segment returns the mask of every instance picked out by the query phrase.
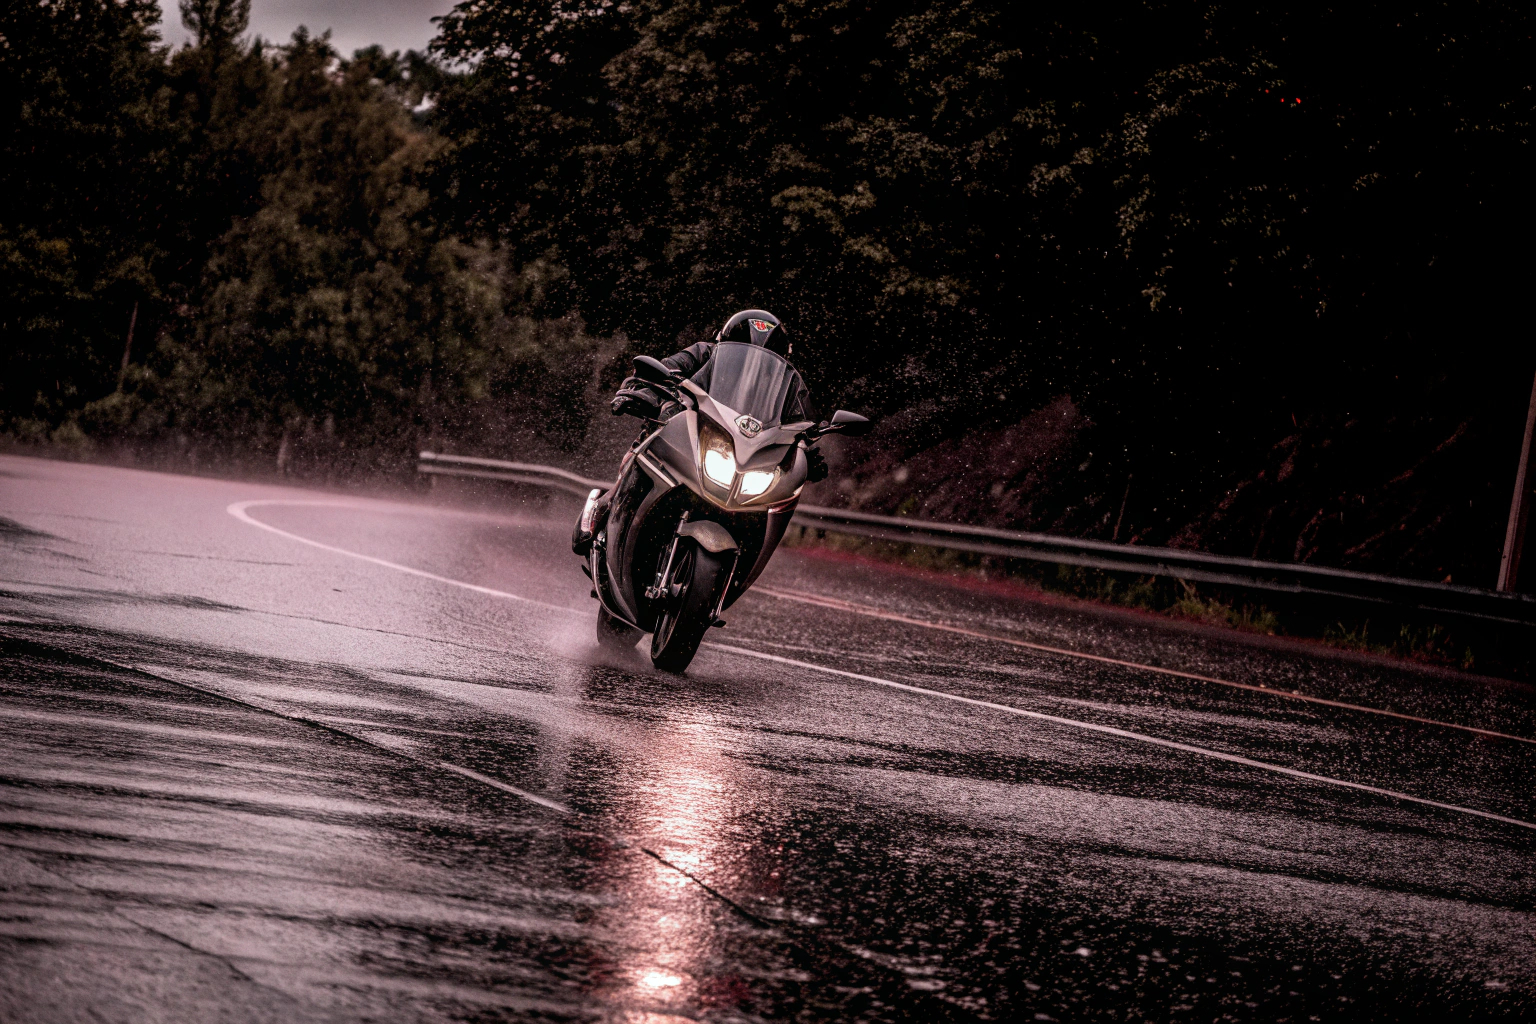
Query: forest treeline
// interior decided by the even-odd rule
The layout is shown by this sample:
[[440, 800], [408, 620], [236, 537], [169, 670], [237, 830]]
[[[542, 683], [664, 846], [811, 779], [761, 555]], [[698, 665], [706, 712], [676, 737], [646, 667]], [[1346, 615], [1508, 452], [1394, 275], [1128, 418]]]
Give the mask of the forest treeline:
[[3, 425], [17, 437], [132, 445], [196, 465], [271, 466], [342, 475], [408, 466], [414, 445], [436, 433], [473, 430], [479, 417], [532, 376], [569, 388], [573, 361], [587, 350], [578, 326], [531, 324], [516, 309], [538, 285], [537, 271], [511, 266], [505, 246], [444, 232], [431, 217], [427, 173], [448, 143], [424, 123], [431, 96], [445, 78], [434, 63], [417, 54], [387, 55], [374, 47], [342, 60], [326, 39], [301, 31], [280, 46], [245, 37], [250, 0], [185, 0], [181, 12], [196, 42], [171, 51], [157, 41], [158, 7], [150, 0], [49, 0], [9, 6], [0, 56], [0, 80], [17, 117], [0, 143], [0, 183], [6, 210], [0, 221], [0, 329], [6, 338]]
[[1048, 6], [1007, 3], [469, 0], [443, 19], [429, 54], [335, 53], [323, 35], [271, 44], [246, 37], [247, 0], [184, 0], [194, 44], [172, 50], [157, 41], [157, 6], [145, 0], [31, 0], [6, 6], [0, 72], [12, 121], [0, 142], [0, 326], [6, 348], [0, 427], [12, 437], [346, 474], [404, 470], [418, 444], [493, 454], [523, 437], [602, 464], [589, 439], [594, 397], [621, 377], [627, 356], [700, 340], [730, 311], [755, 304], [784, 316], [819, 402], [879, 416], [877, 433], [844, 451], [821, 498], [870, 508], [1490, 584], [1495, 569], [1536, 355], [1524, 302], [1532, 272], [1533, 18], [1521, 4], [1478, 2], [1235, 7], [1211, 2]]

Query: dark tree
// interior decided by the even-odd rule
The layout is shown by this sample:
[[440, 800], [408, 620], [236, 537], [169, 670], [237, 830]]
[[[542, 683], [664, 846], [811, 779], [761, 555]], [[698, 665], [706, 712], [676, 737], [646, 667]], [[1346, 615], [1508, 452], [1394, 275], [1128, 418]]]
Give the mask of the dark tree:
[[[1530, 14], [1507, 2], [1252, 9], [1197, 2], [1046, 9], [987, 0], [940, 6], [897, 2], [797, 4], [665, 0], [620, 4], [482, 2], [461, 5], [444, 22], [439, 51], [476, 67], [445, 99], [442, 125], [455, 143], [439, 195], [455, 223], [507, 240], [519, 261], [560, 266], [564, 286], [548, 294], [546, 312], [577, 310], [599, 331], [623, 331], [655, 350], [700, 336], [735, 307], [764, 304], [800, 328], [803, 369], [828, 399], [883, 410], [888, 425], [873, 445], [899, 462], [960, 433], [1001, 429], [1066, 394], [1083, 415], [1075, 484], [1015, 523], [1109, 536], [1124, 498], [1134, 537], [1286, 558], [1327, 557], [1394, 571], [1491, 573], [1523, 399], [1536, 356], [1509, 343], [1524, 327], [1520, 282], [1530, 277], [1532, 68], [1536, 68]], [[1022, 488], [1030, 469], [990, 465], [974, 493]], [[919, 497], [929, 514], [987, 515], [987, 501], [962, 508]], [[853, 490], [876, 504], [902, 496], [867, 479]]]

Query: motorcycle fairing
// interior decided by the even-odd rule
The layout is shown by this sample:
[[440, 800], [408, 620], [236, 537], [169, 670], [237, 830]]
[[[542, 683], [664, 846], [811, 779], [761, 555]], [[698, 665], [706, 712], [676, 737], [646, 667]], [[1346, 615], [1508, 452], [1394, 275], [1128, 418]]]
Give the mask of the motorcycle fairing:
[[[798, 440], [799, 433], [813, 424], [808, 422], [774, 425], [749, 437], [736, 422], [745, 415], [718, 402], [691, 380], [681, 385], [692, 395], [696, 408], [679, 411], [637, 446], [622, 466], [601, 545], [594, 545], [594, 581], [609, 612], [648, 632], [654, 627], [658, 610], [642, 595], [653, 580], [659, 558], [674, 536], [685, 512], [691, 521], [709, 520], [727, 531], [739, 547], [738, 558], [720, 607], [730, 607], [762, 572], [788, 526], [809, 466]], [[730, 438], [737, 472], [729, 489], [715, 484], [701, 471], [701, 422]], [[777, 478], [764, 494], [745, 498], [737, 495], [744, 472], [779, 469]]]

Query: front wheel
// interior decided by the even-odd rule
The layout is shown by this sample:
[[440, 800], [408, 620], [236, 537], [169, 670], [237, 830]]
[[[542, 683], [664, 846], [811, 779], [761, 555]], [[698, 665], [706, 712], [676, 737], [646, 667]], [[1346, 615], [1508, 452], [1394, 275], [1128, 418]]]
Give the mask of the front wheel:
[[724, 553], [716, 555], [704, 550], [692, 541], [680, 539], [669, 576], [664, 585], [672, 596], [662, 598], [666, 603], [657, 618], [651, 644], [651, 658], [655, 667], [664, 671], [681, 672], [688, 666], [712, 623], [721, 588], [725, 585], [731, 564], [730, 558]]

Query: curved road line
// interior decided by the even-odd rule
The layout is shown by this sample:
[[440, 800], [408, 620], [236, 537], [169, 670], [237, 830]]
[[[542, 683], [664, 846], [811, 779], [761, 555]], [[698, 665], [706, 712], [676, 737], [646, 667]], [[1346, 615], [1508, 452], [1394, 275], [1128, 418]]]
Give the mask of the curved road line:
[[1052, 654], [1124, 667], [1343, 709], [1374, 714], [1434, 726], [1460, 730], [1484, 736], [1536, 745], [1536, 739], [1373, 707], [1363, 706], [1265, 686], [1240, 683], [1194, 673], [1016, 639], [944, 623], [914, 618], [902, 614], [838, 599], [795, 591], [788, 591], [757, 585], [753, 591], [780, 599], [843, 611], [848, 613], [986, 640]]
[[316, 541], [261, 522], [248, 514], [247, 510], [254, 507], [278, 505], [347, 508], [367, 508], [359, 503], [343, 501], [315, 501], [276, 499], [264, 499], [231, 503], [225, 510], [240, 521], [297, 542], [330, 552], [434, 581], [460, 587], [485, 595], [503, 598], [551, 610], [577, 614], [581, 613], [566, 606], [555, 605], [492, 588], [480, 586]]
[[[1536, 745], [1534, 738], [1341, 701], [1266, 686], [1240, 683], [1211, 676], [1012, 638], [945, 623], [926, 620], [830, 597], [757, 585], [752, 592], [784, 600], [837, 610], [873, 618], [985, 640], [1056, 655], [1107, 664], [1298, 701], [1462, 731], [1491, 738]], [[232, 503], [226, 510], [241, 521], [298, 542], [411, 574], [507, 599], [576, 614], [582, 611], [451, 579], [403, 565], [324, 544], [260, 522], [246, 513], [247, 508], [270, 505], [352, 508], [370, 508], [355, 501], [335, 500], [266, 499]], [[497, 519], [484, 513], [416, 506], [392, 506], [386, 510]]]
[[[1105, 725], [1028, 710], [801, 661], [731, 645], [707, 642], [704, 646], [729, 653], [877, 685], [886, 688], [944, 700], [1179, 751], [1312, 782], [1344, 788], [1440, 810], [1451, 811], [1536, 831], [1535, 823], [1364, 784], [1311, 773], [1237, 755]], [[236, 519], [291, 540], [326, 551], [489, 596], [503, 598], [554, 611], [585, 616], [585, 612], [462, 581], [315, 541], [260, 522], [249, 515], [246, 509], [268, 505], [311, 506], [346, 508], [364, 508], [356, 502], [269, 499], [231, 503], [225, 510]]]

